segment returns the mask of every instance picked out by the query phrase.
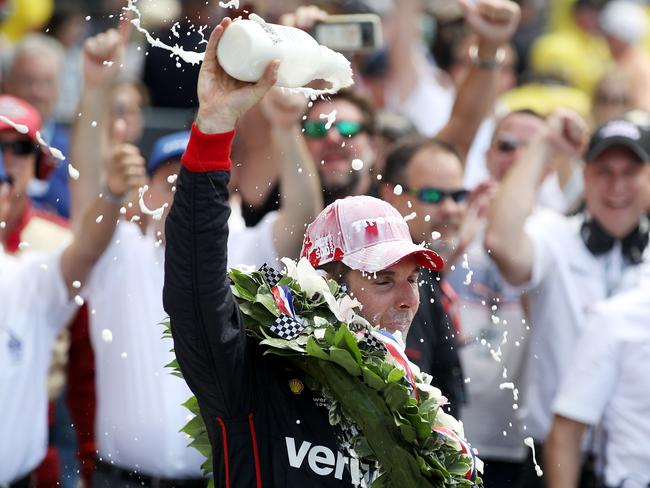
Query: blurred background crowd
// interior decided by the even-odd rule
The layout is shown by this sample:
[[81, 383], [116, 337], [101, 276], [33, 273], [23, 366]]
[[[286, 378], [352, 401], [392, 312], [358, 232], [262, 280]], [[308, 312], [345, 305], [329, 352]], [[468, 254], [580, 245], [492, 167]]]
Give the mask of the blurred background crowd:
[[[141, 26], [168, 45], [201, 52], [211, 28], [224, 16], [258, 14], [268, 21], [310, 29], [329, 15], [371, 13], [380, 16], [384, 42], [375, 49], [345, 52], [354, 70], [355, 85], [334, 96], [310, 100], [299, 94], [273, 91], [241, 121], [233, 149], [230, 264], [274, 264], [280, 256], [298, 257], [305, 225], [329, 202], [350, 195], [371, 194], [390, 202], [408, 219], [414, 241], [427, 243], [446, 258], [446, 272], [421, 275], [420, 308], [407, 342], [407, 355], [432, 375], [486, 466], [486, 487], [583, 486], [647, 486], [650, 481], [650, 410], [647, 373], [650, 334], [648, 244], [650, 191], [650, 3], [631, 0], [529, 0], [457, 3], [450, 0], [257, 0], [227, 8], [206, 0], [137, 0]], [[48, 449], [43, 460], [36, 420], [25, 418], [10, 431], [0, 426], [0, 453], [24, 444], [29, 455], [0, 460], [0, 486], [199, 486], [201, 458], [178, 432], [189, 414], [179, 405], [190, 396], [186, 385], [166, 371], [171, 343], [160, 339], [164, 218], [173, 197], [175, 177], [197, 107], [196, 82], [199, 69], [152, 45], [135, 29], [115, 31], [127, 0], [0, 0], [0, 115], [29, 127], [27, 135], [0, 119], [0, 145], [13, 186], [11, 202], [0, 235], [6, 254], [49, 252], [61, 246], [97, 192], [111, 193], [100, 181], [105, 160], [131, 154], [145, 159], [150, 191], [124, 197], [120, 227], [84, 295], [85, 303], [57, 337], [48, 364]], [[22, 400], [0, 370], [0, 411]], [[1, 328], [0, 367], [10, 369], [15, 343]], [[58, 164], [36, 148], [45, 141], [68, 158]], [[530, 438], [545, 476], [539, 477], [526, 438]], [[101, 47], [116, 45], [122, 57], [115, 61]], [[147, 209], [161, 209], [163, 220], [153, 219]]]

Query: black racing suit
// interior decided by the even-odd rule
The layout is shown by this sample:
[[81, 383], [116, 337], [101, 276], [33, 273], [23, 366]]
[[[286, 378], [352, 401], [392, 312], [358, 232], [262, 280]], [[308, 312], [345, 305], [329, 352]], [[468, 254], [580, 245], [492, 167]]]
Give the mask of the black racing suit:
[[301, 487], [358, 487], [360, 478], [371, 476], [368, 468], [337, 448], [337, 430], [329, 425], [327, 411], [323, 406], [323, 399], [306, 387], [304, 376], [279, 357], [261, 354], [261, 350], [245, 331], [239, 309], [231, 292], [226, 274], [229, 207], [228, 188], [232, 133], [207, 136], [194, 127], [179, 176], [175, 198], [166, 223], [166, 246], [165, 279], [163, 296], [165, 309], [170, 317], [176, 355], [186, 381], [196, 396], [210, 435], [216, 487], [266, 487], [270, 488]]

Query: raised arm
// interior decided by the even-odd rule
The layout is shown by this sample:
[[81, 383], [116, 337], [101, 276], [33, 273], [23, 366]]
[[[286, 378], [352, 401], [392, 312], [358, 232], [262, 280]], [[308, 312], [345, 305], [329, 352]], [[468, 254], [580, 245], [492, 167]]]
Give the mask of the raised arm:
[[585, 123], [574, 113], [567, 111], [558, 111], [552, 115], [507, 174], [498, 191], [489, 212], [487, 228], [484, 245], [507, 281], [514, 285], [522, 285], [531, 279], [533, 263], [533, 245], [524, 229], [525, 221], [532, 212], [536, 201], [536, 190], [557, 156], [562, 157], [569, 156], [576, 157], [581, 154], [585, 145], [587, 132]]
[[306, 226], [312, 221], [323, 208], [323, 199], [318, 172], [304, 140], [299, 123], [308, 100], [301, 94], [288, 94], [279, 89], [273, 89], [265, 96], [260, 105], [266, 117], [271, 122], [271, 134], [273, 142], [280, 151], [282, 161], [280, 177], [281, 198], [278, 216], [273, 227], [273, 237], [275, 250], [279, 257], [287, 257], [296, 258], [300, 251]]
[[78, 180], [70, 180], [71, 204], [71, 218], [73, 226], [78, 225], [88, 207], [93, 203], [101, 190], [102, 169], [101, 160], [110, 152], [107, 144], [109, 117], [109, 110], [112, 86], [118, 75], [129, 31], [129, 22], [125, 19], [121, 24], [119, 30], [112, 29], [88, 39], [84, 45], [83, 64], [84, 86], [81, 95], [78, 110], [79, 116], [75, 120], [72, 131], [70, 154], [70, 160], [79, 173]]
[[460, 153], [464, 164], [477, 132], [484, 118], [490, 114], [496, 100], [496, 83], [498, 78], [499, 58], [517, 28], [520, 16], [520, 7], [510, 0], [481, 0], [475, 5], [467, 0], [461, 0], [465, 14], [466, 22], [477, 35], [476, 57], [467, 75], [459, 86], [449, 121], [436, 137], [453, 145]]
[[582, 464], [582, 456], [581, 447], [584, 434], [588, 428], [586, 424], [561, 416], [555, 415], [551, 431], [545, 444], [544, 455], [544, 468], [549, 488], [577, 488]]
[[144, 160], [137, 149], [130, 145], [124, 143], [125, 126], [123, 121], [119, 120], [115, 124], [111, 139], [111, 145], [112, 149], [105, 166], [107, 192], [101, 197], [96, 195], [93, 202], [86, 209], [74, 228], [74, 240], [63, 253], [61, 261], [61, 270], [70, 295], [74, 296], [79, 291], [71, 284], [75, 281], [85, 282], [95, 264], [99, 259], [107, 247], [113, 235], [116, 223], [120, 216], [121, 199], [114, 197], [125, 194], [144, 185], [146, 181], [145, 164]]
[[230, 19], [225, 19], [212, 31], [198, 79], [199, 110], [182, 163], [173, 204], [166, 222], [165, 280], [163, 294], [164, 307], [170, 317], [176, 355], [186, 380], [197, 396], [202, 408], [209, 408], [212, 415], [236, 415], [246, 400], [247, 390], [241, 381], [246, 373], [246, 336], [226, 276], [229, 207], [228, 202], [228, 185], [230, 165], [230, 150], [235, 126], [240, 117], [264, 96], [276, 80], [278, 63], [271, 63], [261, 81], [255, 84], [242, 83], [231, 78], [219, 66], [215, 55], [219, 38], [230, 23]]

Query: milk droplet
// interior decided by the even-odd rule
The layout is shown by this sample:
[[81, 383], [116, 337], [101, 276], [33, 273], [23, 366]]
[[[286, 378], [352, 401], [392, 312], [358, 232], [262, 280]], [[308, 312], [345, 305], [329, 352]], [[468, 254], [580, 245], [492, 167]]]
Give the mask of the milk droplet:
[[80, 173], [76, 168], [74, 168], [72, 164], [68, 163], [68, 173], [70, 177], [71, 178], [76, 181], [77, 180], [79, 179]]
[[84, 300], [81, 296], [77, 295], [74, 298], [75, 303], [79, 306], [81, 306], [84, 304]]
[[357, 158], [355, 158], [354, 160], [353, 158], [351, 165], [352, 169], [356, 171], [360, 171], [363, 167], [364, 166], [364, 162], [361, 160]]
[[87, 21], [91, 20], [91, 16], [89, 15], [88, 14], [85, 18], [86, 22]]
[[75, 281], [73, 281], [72, 286], [73, 288], [78, 289], [81, 287], [81, 282], [77, 280]]
[[171, 184], [175, 183], [178, 177], [178, 175], [177, 174], [173, 174], [167, 177], [167, 181], [170, 185]]
[[122, 358], [127, 358], [127, 354], [126, 352], [122, 352], [121, 355]]
[[402, 194], [403, 193], [403, 189], [401, 185], [397, 184], [394, 188], [393, 193], [398, 196]]
[[98, 124], [97, 121], [92, 121], [91, 123], [91, 127], [95, 128], [95, 126], [96, 128]]
[[99, 215], [96, 219], [96, 223], [98, 224], [102, 222], [103, 219], [103, 215]]
[[113, 339], [112, 331], [109, 329], [103, 329], [101, 333], [102, 340], [107, 343], [111, 343]]
[[433, 240], [437, 240], [441, 238], [441, 233], [437, 231], [433, 231], [431, 235]]

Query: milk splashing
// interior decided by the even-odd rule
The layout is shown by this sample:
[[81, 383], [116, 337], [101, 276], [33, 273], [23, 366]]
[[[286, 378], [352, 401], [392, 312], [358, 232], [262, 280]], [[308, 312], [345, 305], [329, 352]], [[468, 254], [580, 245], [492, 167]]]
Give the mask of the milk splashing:
[[532, 451], [534, 465], [537, 477], [542, 477], [543, 475], [543, 471], [538, 464], [536, 459], [536, 455], [535, 451], [534, 442], [532, 437], [528, 437], [524, 439], [524, 444], [529, 447]]
[[21, 134], [27, 134], [29, 129], [26, 125], [14, 123], [13, 121], [4, 116], [0, 115], [0, 121], [4, 122], [9, 125], [13, 127], [15, 130]]
[[[151, 46], [163, 49], [170, 52], [172, 56], [176, 56], [185, 62], [194, 65], [201, 63], [205, 56], [205, 52], [201, 53], [193, 51], [186, 51], [177, 45], [171, 46], [166, 44], [159, 39], [152, 36], [150, 32], [141, 25], [141, 14], [136, 5], [137, 0], [128, 0], [128, 5], [122, 8], [126, 12], [133, 12], [134, 16], [130, 21], [137, 31], [143, 34], [146, 40]], [[348, 64], [342, 63], [342, 68], [324, 80], [331, 83], [331, 88], [318, 90], [306, 87], [286, 89], [293, 93], [300, 93], [307, 97], [314, 99], [335, 93], [353, 84], [352, 73], [349, 62], [345, 61]], [[233, 0], [224, 5], [221, 1], [219, 6], [239, 8], [239, 0]], [[249, 19], [262, 24], [266, 23], [261, 17], [255, 14], [250, 14]], [[204, 27], [197, 31], [203, 36]], [[199, 44], [207, 43], [204, 38]], [[340, 57], [345, 60], [345, 58], [339, 53]], [[324, 46], [323, 49], [329, 49]]]
[[322, 119], [327, 119], [325, 126], [325, 130], [329, 130], [335, 122], [336, 120], [337, 110], [332, 110], [329, 114], [321, 113], [319, 117]]
[[393, 193], [398, 196], [402, 194], [403, 190], [403, 188], [401, 185], [397, 184], [394, 188]]
[[364, 166], [364, 162], [360, 159], [356, 158], [352, 160], [351, 165], [352, 169], [356, 171], [360, 171], [363, 167]]
[[159, 208], [152, 210], [147, 207], [144, 201], [144, 195], [149, 189], [148, 185], [144, 185], [143, 187], [139, 188], [139, 207], [143, 214], [151, 216], [155, 220], [161, 220], [165, 210], [168, 206], [168, 202], [164, 204]]
[[219, 6], [223, 8], [228, 8], [239, 9], [240, 4], [238, 0], [231, 0], [227, 2], [219, 1]]
[[80, 176], [80, 172], [70, 163], [68, 163], [68, 173], [70, 177], [71, 178], [76, 181], [77, 180], [78, 180]]
[[62, 152], [56, 148], [51, 146], [42, 139], [40, 132], [36, 130], [36, 138], [39, 144], [43, 147], [49, 150], [50, 154], [56, 159], [61, 161], [66, 159]]
[[109, 329], [103, 329], [101, 333], [102, 340], [107, 343], [111, 343], [113, 339], [112, 331]]
[[146, 29], [141, 26], [141, 14], [136, 5], [137, 0], [128, 0], [127, 6], [123, 7], [123, 10], [127, 12], [133, 12], [134, 18], [130, 19], [131, 24], [140, 32], [144, 35], [148, 43], [153, 47], [157, 47], [166, 50], [170, 52], [184, 61], [192, 65], [199, 64], [204, 58], [205, 53], [201, 53], [190, 51], [186, 51], [177, 45], [171, 46], [168, 45], [158, 39], [153, 37]]

